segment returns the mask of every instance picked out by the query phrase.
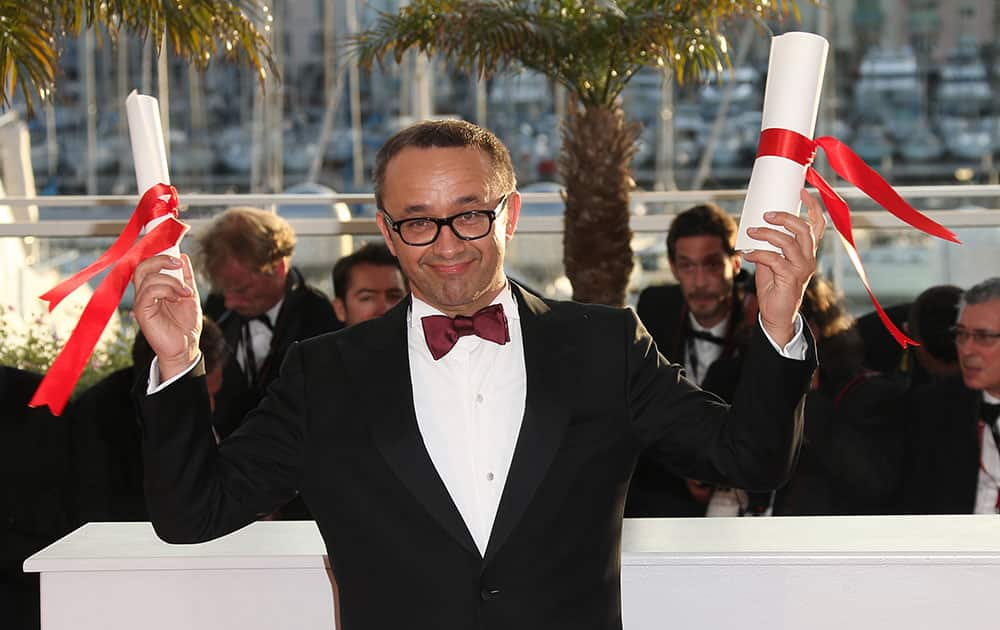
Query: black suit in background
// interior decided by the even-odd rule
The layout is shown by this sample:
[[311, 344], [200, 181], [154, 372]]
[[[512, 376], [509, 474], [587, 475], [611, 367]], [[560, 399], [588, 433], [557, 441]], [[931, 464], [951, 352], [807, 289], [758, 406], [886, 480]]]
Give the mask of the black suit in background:
[[903, 485], [904, 507], [909, 514], [967, 514], [974, 513], [980, 462], [980, 448], [978, 432], [979, 408], [983, 393], [965, 388], [960, 378], [920, 388], [912, 393], [908, 409], [906, 470]]
[[243, 319], [233, 311], [226, 310], [222, 296], [217, 294], [208, 295], [204, 312], [220, 326], [230, 351], [228, 360], [224, 367], [222, 387], [215, 397], [215, 429], [222, 438], [229, 435], [239, 424], [248, 412], [256, 406], [263, 397], [267, 387], [276, 377], [287, 350], [294, 342], [339, 329], [343, 326], [337, 319], [328, 297], [306, 283], [300, 271], [292, 266], [287, 277], [287, 287], [283, 303], [273, 327], [273, 335], [269, 353], [260, 368], [256, 383], [252, 388], [237, 360], [236, 350], [242, 333]]
[[77, 526], [71, 495], [69, 424], [65, 417], [52, 416], [47, 407], [31, 409], [27, 405], [41, 380], [40, 375], [0, 365], [0, 490], [0, 622], [0, 627], [13, 630], [37, 630], [39, 626], [39, 579], [37, 574], [26, 574], [21, 570], [25, 559], [66, 534]]
[[[693, 517], [705, 515], [707, 506], [694, 500], [685, 479], [673, 473], [650, 454], [639, 457], [624, 511], [627, 517]], [[690, 330], [687, 307], [679, 285], [648, 286], [640, 295], [636, 309], [638, 316], [651, 335], [659, 350], [670, 360], [683, 364]], [[728, 343], [719, 359], [711, 364], [701, 383], [702, 388], [717, 395], [727, 402], [732, 402], [742, 365], [742, 356], [746, 340], [743, 334], [745, 327], [743, 308], [733, 308], [727, 335]], [[751, 280], [747, 272], [741, 272], [735, 289], [733, 304], [740, 305], [743, 288]], [[770, 497], [755, 497], [759, 503]]]
[[238, 430], [217, 447], [206, 430], [210, 421], [203, 379], [194, 374], [147, 398], [139, 386], [150, 513], [158, 534], [172, 543], [210, 539], [242, 527], [300, 490], [323, 535], [340, 590], [341, 623], [344, 630], [396, 628], [530, 630], [620, 629], [620, 536], [625, 495], [638, 452], [655, 442], [661, 461], [681, 475], [761, 489], [775, 488], [786, 476], [802, 430], [796, 410], [815, 365], [814, 351], [805, 362], [781, 358], [758, 329], [751, 340], [746, 369], [732, 410], [685, 379], [657, 353], [649, 337], [630, 311], [571, 303], [542, 301], [515, 288], [525, 353], [527, 397], [518, 440], [485, 557], [481, 556], [423, 445], [416, 420], [408, 362], [406, 323], [409, 299], [380, 318], [294, 345], [267, 397]]
[[903, 404], [905, 389], [901, 383], [876, 373], [861, 372], [848, 382], [831, 389], [824, 388], [811, 390], [805, 400], [805, 436], [799, 459], [790, 481], [775, 494], [774, 515], [870, 515], [898, 513], [904, 453]]
[[[890, 376], [899, 374], [904, 354], [909, 354], [907, 370], [914, 369], [923, 372], [915, 358], [898, 343], [886, 329], [876, 312], [872, 311], [858, 318], [855, 324], [864, 342], [865, 354], [864, 365], [873, 370]], [[901, 331], [908, 320], [911, 302], [888, 307], [884, 309], [890, 319]], [[926, 382], [926, 373], [919, 376], [919, 382]]]
[[137, 369], [131, 366], [111, 373], [75, 398], [68, 407], [66, 414], [71, 419], [74, 451], [75, 487], [76, 502], [81, 521], [135, 522], [149, 520], [145, 504], [142, 479], [143, 469], [138, 414], [131, 391], [138, 373], [144, 383], [150, 368], [146, 365]]

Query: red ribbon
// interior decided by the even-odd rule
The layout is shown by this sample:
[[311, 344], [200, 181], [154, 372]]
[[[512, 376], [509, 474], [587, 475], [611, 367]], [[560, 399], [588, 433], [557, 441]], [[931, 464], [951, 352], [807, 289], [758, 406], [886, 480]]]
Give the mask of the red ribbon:
[[882, 323], [902, 347], [920, 345], [900, 331], [886, 314], [873, 293], [854, 241], [848, 204], [811, 166], [818, 147], [823, 149], [833, 170], [901, 220], [927, 234], [960, 244], [955, 234], [921, 213], [904, 200], [876, 171], [869, 166], [846, 145], [835, 138], [828, 136], [811, 139], [792, 130], [776, 128], [762, 130], [756, 157], [769, 156], [785, 157], [807, 167], [806, 180], [818, 189], [851, 261], [863, 283]]
[[[171, 185], [159, 184], [150, 188], [143, 196], [123, 231], [109, 249], [93, 263], [42, 295], [41, 299], [49, 301], [50, 311], [70, 293], [96, 275], [109, 268], [109, 272], [95, 290], [69, 339], [47, 372], [29, 404], [32, 408], [47, 405], [56, 416], [61, 414], [100, 336], [118, 305], [139, 262], [175, 245], [189, 228], [176, 218], [178, 201], [176, 190]], [[135, 242], [143, 227], [153, 220], [164, 216], [169, 217]]]

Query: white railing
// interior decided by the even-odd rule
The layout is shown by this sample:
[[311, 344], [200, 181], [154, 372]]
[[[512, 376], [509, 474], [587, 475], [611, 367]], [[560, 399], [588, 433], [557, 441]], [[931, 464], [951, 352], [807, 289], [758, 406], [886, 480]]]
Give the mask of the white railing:
[[[373, 219], [369, 217], [340, 221], [333, 217], [333, 203], [374, 205], [372, 194], [192, 194], [182, 196], [182, 206], [186, 208], [225, 207], [235, 205], [251, 205], [268, 208], [324, 204], [331, 204], [330, 218], [288, 218], [299, 236], [374, 235], [378, 233]], [[139, 199], [133, 195], [8, 197], [0, 200], [0, 205], [75, 208], [122, 208], [123, 219], [82, 219], [0, 223], [0, 237], [104, 237], [118, 235], [125, 223], [125, 216]], [[1000, 227], [1000, 185], [961, 185], [957, 186], [918, 186], [898, 187], [897, 191], [905, 198], [915, 202], [920, 199], [935, 199], [938, 203], [950, 202], [950, 209], [929, 210], [924, 213], [949, 228], [980, 227]], [[736, 208], [745, 195], [744, 189], [710, 190], [632, 193], [632, 203], [663, 207], [664, 211], [631, 217], [631, 227], [636, 233], [665, 232], [675, 214], [691, 204], [712, 201]], [[533, 216], [527, 211], [519, 219], [518, 232], [524, 234], [550, 234], [563, 232], [562, 216]], [[852, 220], [858, 229], [902, 227], [902, 223], [886, 211], [861, 209], [852, 213]], [[860, 209], [871, 205], [863, 193], [852, 187], [837, 188], [838, 193]], [[561, 201], [560, 193], [521, 193], [525, 206], [535, 203], [557, 203]], [[184, 219], [195, 228], [207, 219]]]

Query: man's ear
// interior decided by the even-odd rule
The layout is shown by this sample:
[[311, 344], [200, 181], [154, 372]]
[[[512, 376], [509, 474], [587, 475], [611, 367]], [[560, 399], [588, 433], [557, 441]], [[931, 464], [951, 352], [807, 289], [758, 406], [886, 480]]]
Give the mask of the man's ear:
[[339, 297], [335, 297], [332, 303], [336, 316], [341, 322], [346, 324], [346, 306], [343, 301]]
[[287, 275], [290, 261], [288, 257], [281, 257], [272, 265], [272, 274], [282, 279], [284, 279]]
[[382, 235], [387, 247], [394, 256], [398, 257], [393, 240], [391, 236], [391, 233], [385, 221], [384, 215], [382, 211], [376, 211], [376, 223]]
[[515, 233], [521, 207], [521, 199], [519, 193], [515, 191], [510, 194], [506, 203], [507, 207], [505, 211], [507, 215], [506, 220], [505, 235], [507, 240], [511, 239]]
[[741, 268], [742, 260], [742, 256], [741, 252], [737, 251], [732, 257], [732, 270], [734, 276], [738, 274]]

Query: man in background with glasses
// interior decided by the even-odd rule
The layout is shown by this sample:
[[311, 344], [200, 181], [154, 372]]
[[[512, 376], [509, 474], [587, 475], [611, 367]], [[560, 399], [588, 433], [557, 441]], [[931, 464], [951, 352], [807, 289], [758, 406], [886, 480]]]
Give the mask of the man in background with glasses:
[[[378, 226], [410, 283], [412, 295], [382, 317], [294, 345], [267, 397], [230, 438], [216, 445], [201, 434], [207, 415], [200, 359], [187, 338], [197, 328], [198, 303], [189, 263], [156, 256], [136, 271], [136, 316], [159, 357], [147, 388], [140, 393], [147, 457], [147, 488], [152, 520], [160, 536], [171, 542], [196, 542], [234, 531], [300, 490], [322, 533], [340, 590], [340, 621], [346, 630], [410, 627], [450, 629], [620, 629], [620, 542], [624, 498], [638, 453], [651, 444], [679, 475], [758, 489], [772, 489], [786, 478], [802, 432], [797, 408], [816, 364], [812, 344], [797, 312], [824, 224], [819, 202], [807, 197], [810, 222], [786, 213], [769, 213], [769, 221], [788, 230], [757, 228], [750, 233], [783, 249], [784, 255], [754, 251], [761, 317], [750, 342], [745, 370], [732, 408], [701, 390], [663, 358], [631, 310], [540, 300], [509, 281], [502, 270], [507, 241], [513, 238], [521, 206], [509, 152], [491, 132], [462, 121], [421, 122], [394, 135], [378, 153], [374, 175]], [[185, 282], [157, 272], [164, 268], [183, 268]]]
[[972, 287], [961, 298], [957, 323], [952, 327], [962, 379], [932, 385], [915, 391], [910, 402], [908, 417], [907, 467], [904, 482], [905, 510], [912, 513], [934, 513], [947, 514], [1000, 512], [1000, 428], [996, 422], [1000, 405], [1000, 277], [993, 277]]

